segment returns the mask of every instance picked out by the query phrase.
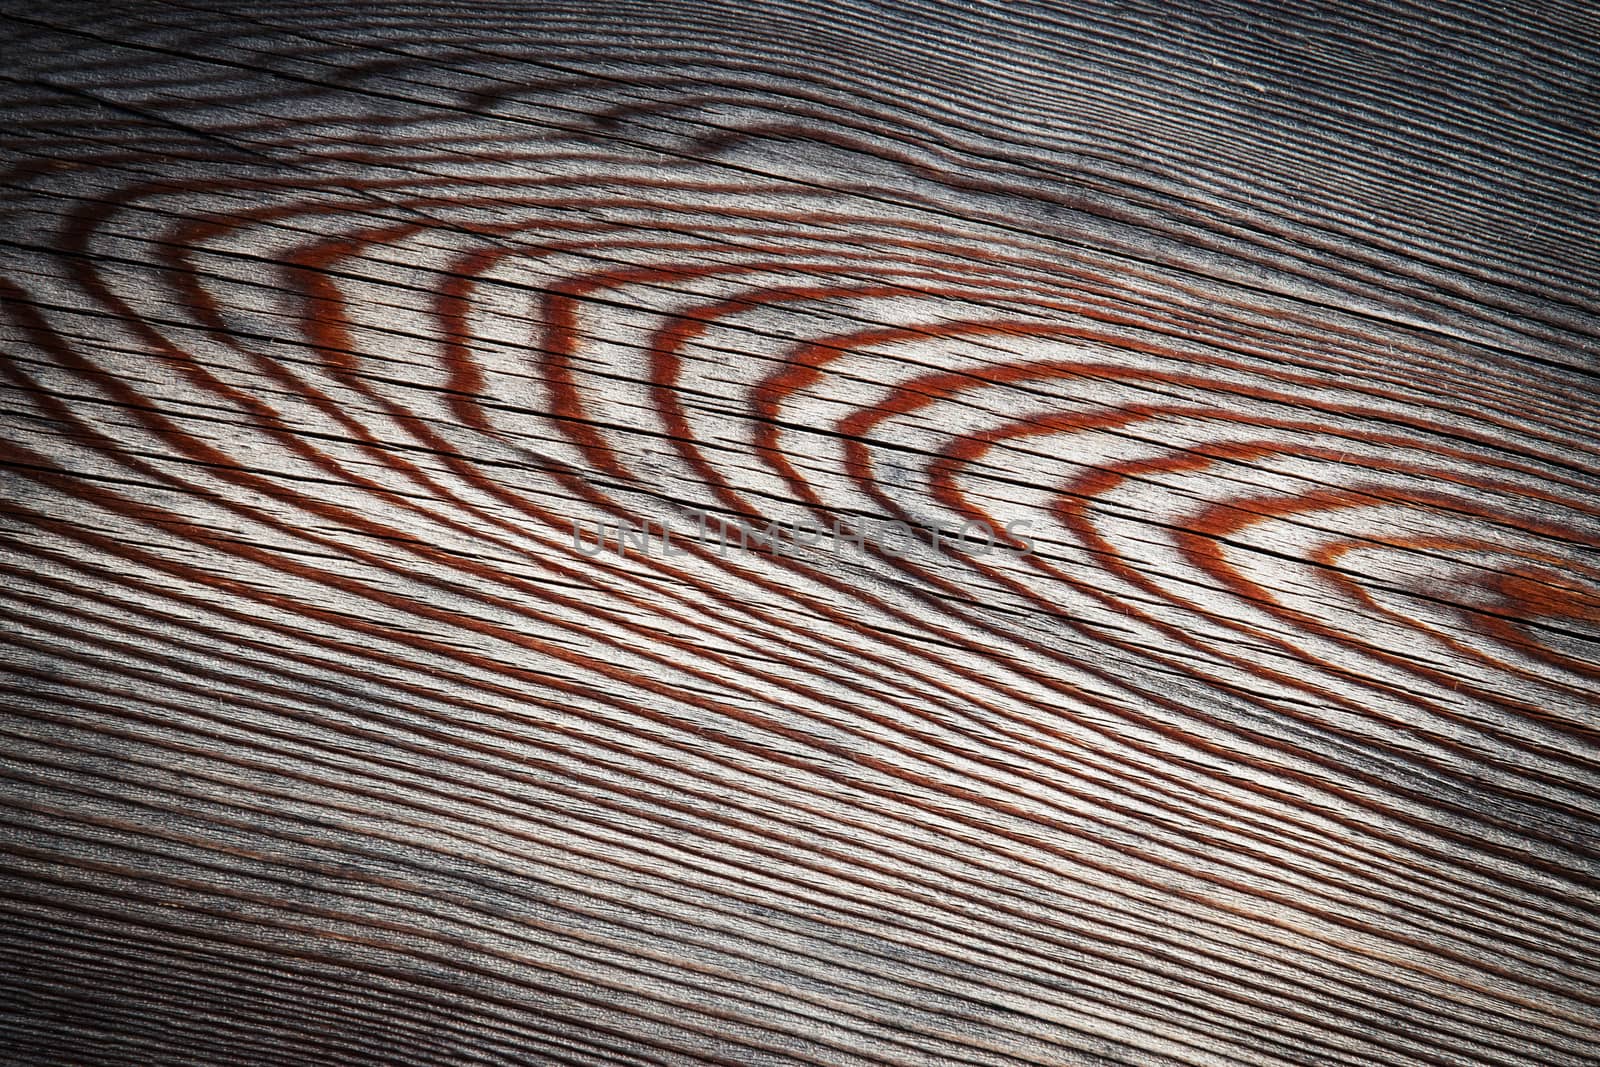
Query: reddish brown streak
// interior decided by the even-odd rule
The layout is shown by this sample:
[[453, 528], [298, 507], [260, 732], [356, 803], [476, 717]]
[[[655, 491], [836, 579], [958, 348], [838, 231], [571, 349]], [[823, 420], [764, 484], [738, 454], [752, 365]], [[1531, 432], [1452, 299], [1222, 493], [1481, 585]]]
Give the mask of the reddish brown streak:
[[[1600, 1040], [1600, 554], [1595, 171], [1592, 17], [1572, 6], [1171, 6], [735, 5], [253, 5], [249, 11], [107, 2], [0, 10], [12, 48], [0, 89], [1, 387], [0, 676], [0, 1048], [21, 1063], [149, 1063], [858, 1067], [1577, 1066]], [[805, 521], [860, 538], [719, 552], [688, 529], [707, 516], [756, 527]], [[604, 523], [672, 531], [676, 553], [608, 546]], [[965, 522], [996, 530], [1000, 553], [949, 536]]]

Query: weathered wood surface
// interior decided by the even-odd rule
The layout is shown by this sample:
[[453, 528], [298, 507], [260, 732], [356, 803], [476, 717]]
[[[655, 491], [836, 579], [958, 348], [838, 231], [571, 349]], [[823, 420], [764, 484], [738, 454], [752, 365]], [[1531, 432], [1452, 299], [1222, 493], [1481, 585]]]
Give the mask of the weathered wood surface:
[[[0, 1056], [21, 1064], [1574, 1064], [1599, 1062], [1600, 594], [1596, 18], [1584, 5], [1379, 5], [617, 4], [6, 3], [2, 7], [4, 592]], [[684, 534], [698, 515], [838, 524], [841, 540], [721, 552]], [[676, 555], [573, 543], [573, 526], [650, 522], [679, 533]], [[1028, 526], [1034, 550], [933, 539], [971, 520]]]

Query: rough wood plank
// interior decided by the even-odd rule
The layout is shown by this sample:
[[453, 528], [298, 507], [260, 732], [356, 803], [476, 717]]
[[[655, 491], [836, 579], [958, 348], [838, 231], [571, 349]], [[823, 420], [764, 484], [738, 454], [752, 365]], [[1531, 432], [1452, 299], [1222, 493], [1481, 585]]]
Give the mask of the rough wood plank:
[[[0, 354], [5, 715], [0, 720], [0, 1058], [16, 1064], [1578, 1064], [1599, 1062], [1600, 476], [1596, 18], [1587, 5], [817, 3], [677, 4], [5, 3], [1, 99]], [[595, 543], [601, 525], [652, 531], [648, 546]], [[777, 535], [724, 548], [705, 529]]]

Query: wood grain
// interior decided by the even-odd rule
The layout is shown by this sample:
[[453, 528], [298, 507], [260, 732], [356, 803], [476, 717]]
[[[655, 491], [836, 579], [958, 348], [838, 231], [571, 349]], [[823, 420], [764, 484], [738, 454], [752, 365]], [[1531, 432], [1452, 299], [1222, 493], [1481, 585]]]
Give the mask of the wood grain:
[[[1596, 13], [1588, 5], [827, 3], [5, 3], [0, 90], [0, 445], [4, 706], [0, 724], [0, 1058], [15, 1064], [1583, 1064], [1600, 1062], [1600, 167]], [[839, 536], [723, 548], [691, 534], [704, 519], [758, 531], [807, 522]], [[650, 524], [676, 551], [596, 544], [595, 529]], [[1005, 528], [993, 548], [953, 535]]]

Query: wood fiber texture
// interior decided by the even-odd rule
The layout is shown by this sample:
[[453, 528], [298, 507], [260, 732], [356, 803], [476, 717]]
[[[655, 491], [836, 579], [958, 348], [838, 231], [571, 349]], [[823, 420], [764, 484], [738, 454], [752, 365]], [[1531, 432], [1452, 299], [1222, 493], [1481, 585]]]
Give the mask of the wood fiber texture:
[[[0, 1], [0, 677], [0, 1060], [8, 1064], [1501, 1065], [1600, 1063], [1600, 221], [1596, 12], [1582, 4], [1038, 3], [756, 0], [746, 3], [63, 3]], [[595, 542], [600, 524], [656, 531], [648, 545]], [[758, 534], [722, 547], [697, 528]]]

